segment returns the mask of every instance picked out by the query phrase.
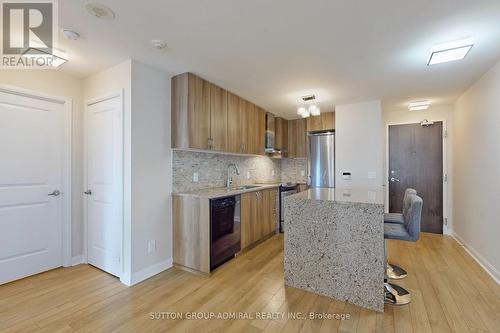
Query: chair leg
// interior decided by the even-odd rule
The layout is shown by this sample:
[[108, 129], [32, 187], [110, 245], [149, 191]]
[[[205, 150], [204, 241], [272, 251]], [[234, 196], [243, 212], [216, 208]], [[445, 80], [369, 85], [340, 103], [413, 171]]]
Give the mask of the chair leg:
[[387, 239], [385, 239], [385, 250], [386, 270], [386, 277], [390, 278], [391, 279], [402, 279], [406, 277], [407, 277], [407, 272], [402, 268], [396, 265], [394, 265], [388, 262], [388, 257], [387, 252], [388, 254], [388, 248], [387, 243], [388, 245]]
[[[384, 279], [384, 285], [385, 303], [392, 305], [404, 305], [410, 303], [411, 299], [410, 293], [405, 289], [397, 285], [388, 282], [389, 275], [388, 274], [388, 269], [386, 269]], [[384, 249], [386, 262], [388, 268], [389, 265], [387, 261], [387, 240], [385, 240], [385, 245]]]

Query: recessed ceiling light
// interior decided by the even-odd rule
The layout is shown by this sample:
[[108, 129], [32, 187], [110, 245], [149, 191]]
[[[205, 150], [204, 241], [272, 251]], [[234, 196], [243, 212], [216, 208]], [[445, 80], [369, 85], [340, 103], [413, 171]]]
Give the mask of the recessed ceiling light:
[[424, 110], [428, 109], [431, 103], [430, 101], [420, 101], [416, 102], [413, 102], [409, 104], [408, 109], [411, 111], [417, 111]]
[[115, 13], [108, 7], [104, 5], [97, 3], [87, 3], [85, 7], [88, 12], [92, 15], [100, 19], [107, 20], [113, 20], [115, 17]]
[[71, 29], [63, 29], [63, 33], [65, 37], [71, 40], [78, 40], [80, 38], [80, 34], [77, 32]]
[[429, 57], [427, 65], [431, 65], [464, 59], [472, 47], [473, 47], [474, 43], [472, 38], [468, 38], [460, 40], [436, 45], [432, 48], [431, 53]]

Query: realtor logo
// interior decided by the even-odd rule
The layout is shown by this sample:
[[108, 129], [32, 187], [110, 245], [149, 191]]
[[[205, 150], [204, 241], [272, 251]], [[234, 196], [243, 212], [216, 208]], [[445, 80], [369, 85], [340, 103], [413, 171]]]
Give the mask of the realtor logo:
[[55, 46], [57, 34], [57, 21], [56, 2], [48, 0], [42, 1], [11, 1], [1, 0], [1, 16], [2, 20], [1, 29], [2, 42], [1, 61], [1, 67], [4, 69], [29, 69], [54, 68], [67, 60], [59, 55]]

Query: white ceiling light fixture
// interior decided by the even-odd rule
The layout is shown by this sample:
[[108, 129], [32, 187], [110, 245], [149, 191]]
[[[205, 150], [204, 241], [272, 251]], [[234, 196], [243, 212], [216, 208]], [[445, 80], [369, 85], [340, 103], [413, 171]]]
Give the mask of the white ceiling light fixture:
[[307, 113], [307, 109], [303, 106], [299, 106], [301, 107], [298, 107], [297, 111], [297, 115], [301, 115]]
[[311, 116], [309, 115], [311, 115], [309, 111], [305, 111], [305, 112], [301, 114], [302, 119], [303, 118], [307, 118]]
[[78, 40], [80, 38], [80, 34], [76, 31], [72, 29], [70, 29], [66, 28], [68, 29], [63, 29], [63, 33], [66, 38], [72, 40]]
[[419, 101], [417, 102], [413, 102], [409, 104], [408, 109], [411, 111], [419, 111], [428, 109], [431, 103], [430, 101]]
[[460, 60], [464, 59], [474, 45], [474, 42], [472, 38], [467, 38], [460, 40], [436, 45], [431, 49], [431, 53], [428, 60], [427, 65], [433, 65], [447, 62]]
[[311, 115], [314, 116], [319, 116], [320, 114], [320, 108], [316, 105], [311, 105], [308, 110]]
[[302, 98], [304, 105], [297, 108], [297, 114], [301, 116], [303, 118], [307, 118], [311, 116], [319, 116], [320, 114], [320, 109], [317, 105], [312, 103], [315, 99], [315, 95], [311, 94], [313, 95], [307, 95], [302, 97]]
[[151, 40], [151, 43], [156, 49], [161, 50], [167, 47], [167, 45], [164, 41], [156, 39], [152, 39], [154, 40]]
[[115, 13], [108, 7], [104, 5], [97, 3], [87, 3], [85, 7], [87, 11], [88, 12], [92, 15], [100, 19], [107, 20], [113, 20], [115, 17]]

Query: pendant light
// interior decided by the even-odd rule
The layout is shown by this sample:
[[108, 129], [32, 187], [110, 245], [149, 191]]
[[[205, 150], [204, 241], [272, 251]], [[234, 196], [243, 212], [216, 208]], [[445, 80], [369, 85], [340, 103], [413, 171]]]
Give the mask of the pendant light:
[[302, 97], [303, 103], [303, 105], [298, 107], [297, 112], [297, 114], [301, 116], [303, 118], [307, 118], [311, 116], [319, 116], [320, 114], [320, 109], [317, 105], [311, 102], [315, 100], [315, 95], [307, 95]]

